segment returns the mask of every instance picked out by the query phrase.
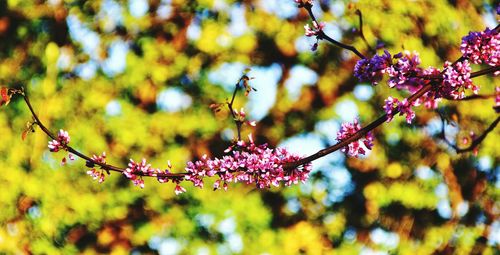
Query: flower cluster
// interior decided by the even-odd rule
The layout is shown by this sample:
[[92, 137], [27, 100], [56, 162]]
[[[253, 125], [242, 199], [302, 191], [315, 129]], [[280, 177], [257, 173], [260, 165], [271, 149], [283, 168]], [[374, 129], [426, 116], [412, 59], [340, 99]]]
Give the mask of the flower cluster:
[[155, 176], [157, 172], [157, 169], [152, 168], [150, 164], [147, 164], [146, 159], [143, 158], [141, 162], [136, 162], [132, 159], [131, 158], [127, 168], [123, 172], [124, 175], [134, 183], [134, 185], [139, 186], [144, 189], [144, 181], [142, 177], [143, 176]]
[[479, 88], [473, 84], [470, 77], [471, 69], [469, 62], [466, 59], [462, 62], [458, 62], [454, 65], [447, 61], [444, 63], [443, 84], [441, 87], [440, 92], [441, 96], [446, 97], [451, 97], [454, 99], [462, 99], [465, 95], [465, 89], [472, 89], [473, 93], [477, 95]]
[[305, 35], [309, 37], [314, 36], [316, 36], [320, 34], [323, 29], [325, 25], [325, 23], [323, 22], [319, 23], [316, 21], [312, 21], [313, 25], [312, 29], [307, 23], [304, 27], [305, 31]]
[[415, 76], [422, 73], [422, 69], [417, 66], [420, 64], [420, 60], [418, 52], [413, 51], [411, 54], [409, 51], [405, 51], [397, 54], [392, 58], [397, 59], [396, 63], [388, 67], [385, 71], [389, 77], [388, 84], [391, 88], [395, 87], [399, 89], [407, 88], [412, 94], [421, 84], [421, 79]]
[[[365, 137], [359, 140], [350, 143], [346, 146], [340, 150], [350, 156], [358, 157], [360, 155], [364, 155], [366, 152], [362, 145], [361, 146], [361, 140], [367, 150], [372, 150], [374, 138], [372, 133], [368, 132]], [[340, 142], [352, 136], [356, 133], [361, 129], [361, 125], [359, 123], [358, 119], [356, 118], [353, 123], [348, 122], [342, 123], [340, 130], [337, 133], [337, 140]]]
[[410, 103], [406, 98], [401, 101], [397, 99], [392, 97], [388, 97], [384, 102], [385, 104], [383, 108], [387, 115], [387, 122], [390, 122], [393, 118], [396, 113], [396, 109], [398, 111], [401, 116], [406, 114], [406, 120], [409, 125], [412, 121], [415, 117], [415, 113], [411, 108], [411, 107], [416, 105], [416, 102]]
[[289, 170], [283, 168], [283, 164], [298, 161], [300, 157], [292, 154], [283, 148], [278, 148], [274, 149], [268, 148], [266, 144], [260, 145], [256, 145], [251, 138], [249, 144], [239, 140], [238, 144], [226, 150], [229, 154], [220, 158], [209, 159], [205, 154], [201, 159], [194, 162], [188, 162], [186, 168], [187, 174], [184, 179], [193, 182], [194, 186], [202, 188], [204, 184], [203, 178], [217, 176], [219, 179], [215, 181], [214, 190], [222, 188], [226, 190], [229, 182], [243, 182], [247, 184], [255, 183], [258, 188], [267, 188], [271, 186], [279, 186], [282, 181], [287, 186], [298, 183], [299, 181], [304, 182], [308, 179], [309, 173], [312, 169], [311, 164], [307, 164], [300, 168]]
[[58, 133], [58, 134], [57, 138], [51, 141], [49, 141], [48, 146], [49, 150], [52, 152], [57, 152], [62, 149], [63, 150], [65, 150], [70, 141], [70, 137], [67, 131], [60, 129]]
[[388, 67], [390, 67], [392, 64], [391, 54], [385, 50], [383, 55], [376, 55], [370, 59], [363, 59], [359, 60], [355, 66], [354, 71], [354, 75], [362, 82], [369, 82], [373, 85], [377, 85], [382, 78]]
[[[354, 69], [354, 75], [362, 82], [369, 82], [373, 85], [377, 85], [382, 79], [384, 74], [386, 74], [390, 77], [388, 83], [391, 88], [395, 87], [399, 89], [407, 88], [411, 91], [413, 91], [421, 85], [421, 79], [417, 78], [416, 76], [422, 73], [422, 69], [417, 66], [420, 64], [420, 59], [417, 52], [411, 52], [407, 51], [401, 52], [393, 56], [386, 50], [385, 50], [383, 55], [376, 55], [369, 59], [362, 59], [357, 62]], [[395, 59], [396, 63], [393, 63], [393, 59]]]
[[99, 184], [100, 183], [104, 182], [105, 178], [105, 175], [103, 170], [96, 170], [95, 165], [98, 163], [102, 164], [106, 164], [106, 154], [104, 151], [100, 156], [94, 155], [92, 156], [91, 160], [87, 160], [86, 162], [86, 166], [92, 170], [87, 171], [87, 174], [91, 176], [94, 180], [98, 180]]
[[477, 32], [471, 32], [466, 36], [463, 37], [460, 49], [464, 57], [470, 60], [472, 63], [477, 64], [485, 63], [491, 66], [496, 66], [500, 65], [500, 34], [495, 29], [491, 29], [487, 28], [485, 31]]
[[[57, 152], [61, 150], [67, 150], [67, 145], [68, 145], [70, 141], [70, 137], [67, 131], [61, 129], [59, 130], [57, 138], [53, 140], [48, 142], [48, 147], [51, 152]], [[67, 161], [66, 157], [62, 157], [64, 158], [62, 159], [60, 164], [65, 165]], [[75, 159], [73, 155], [68, 153], [68, 157], [71, 161]]]

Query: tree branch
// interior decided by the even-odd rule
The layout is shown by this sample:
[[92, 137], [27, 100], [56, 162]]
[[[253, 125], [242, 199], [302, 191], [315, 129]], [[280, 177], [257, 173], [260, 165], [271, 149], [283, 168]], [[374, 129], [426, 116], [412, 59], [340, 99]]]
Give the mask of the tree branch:
[[[318, 40], [319, 39], [324, 39], [333, 44], [341, 48], [348, 50], [352, 52], [362, 59], [366, 59], [366, 57], [354, 47], [350, 45], [345, 44], [335, 40], [326, 34], [325, 34], [321, 29], [317, 35]], [[312, 10], [312, 5], [308, 3], [305, 4], [301, 6], [305, 9], [306, 9], [309, 15], [313, 22], [318, 22], [316, 19]]]
[[500, 121], [500, 116], [498, 117], [497, 117], [481, 135], [474, 139], [473, 140], [469, 146], [464, 148], [460, 148], [455, 144], [454, 144], [446, 138], [445, 127], [446, 122], [444, 118], [442, 116], [442, 129], [439, 136], [438, 137], [443, 140], [446, 144], [454, 149], [456, 153], [463, 153], [467, 152], [472, 151], [477, 148], [478, 145], [486, 138], [488, 134], [494, 130]]

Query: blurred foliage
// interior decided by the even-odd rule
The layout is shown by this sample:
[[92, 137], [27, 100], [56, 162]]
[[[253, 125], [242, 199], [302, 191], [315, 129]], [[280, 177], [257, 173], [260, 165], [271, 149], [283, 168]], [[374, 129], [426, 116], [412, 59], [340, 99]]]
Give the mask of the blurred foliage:
[[[229, 192], [213, 192], [209, 187], [201, 190], [188, 187], [188, 193], [175, 197], [172, 185], [148, 180], [142, 191], [117, 174], [111, 175], [101, 186], [85, 175], [84, 161], [77, 160], [64, 167], [59, 166], [62, 155], [49, 153], [46, 136], [39, 130], [22, 142], [21, 133], [31, 117], [23, 101], [15, 99], [0, 111], [0, 187], [0, 253], [70, 254], [83, 253], [239, 254], [321, 254], [325, 253], [356, 254], [376, 251], [399, 254], [498, 254], [500, 225], [499, 132], [495, 130], [481, 145], [477, 155], [470, 153], [458, 155], [438, 138], [441, 120], [439, 113], [419, 108], [415, 124], [408, 126], [401, 117], [376, 130], [376, 146], [370, 155], [362, 159], [346, 159], [337, 152], [319, 166], [308, 183], [294, 187], [259, 190], [242, 185], [231, 185]], [[186, 162], [206, 154], [220, 156], [234, 136], [233, 124], [226, 111], [213, 115], [208, 105], [222, 102], [231, 95], [231, 88], [222, 83], [233, 84], [242, 73], [229, 68], [235, 64], [252, 67], [252, 86], [258, 89], [248, 97], [263, 97], [269, 87], [277, 86], [274, 103], [252, 132], [258, 142], [276, 146], [290, 137], [320, 136], [323, 147], [332, 144], [338, 124], [344, 119], [345, 109], [356, 112], [365, 124], [382, 114], [383, 99], [398, 93], [382, 85], [372, 88], [357, 83], [351, 72], [357, 58], [350, 53], [322, 42], [317, 52], [308, 50], [315, 40], [303, 36], [303, 26], [310, 21], [306, 12], [297, 10], [292, 0], [268, 1], [261, 0], [129, 1], [100, 0], [94, 1], [60, 0], [38, 1], [0, 0], [0, 81], [3, 86], [24, 86], [41, 118], [53, 131], [63, 128], [71, 134], [73, 146], [89, 154], [107, 151], [110, 164], [125, 165], [129, 158], [147, 158], [155, 166], [164, 166], [169, 158], [177, 171], [182, 171]], [[353, 28], [357, 28], [356, 8], [363, 12], [366, 39], [374, 46], [379, 39], [393, 53], [406, 49], [419, 51], [424, 66], [442, 66], [444, 61], [458, 58], [460, 38], [471, 31], [484, 30], [486, 20], [496, 25], [492, 1], [389, 1], [377, 0], [348, 2], [323, 0], [314, 10], [333, 36], [366, 52], [366, 47]], [[492, 99], [443, 103], [438, 112], [454, 122], [446, 127], [452, 140], [458, 142], [471, 131], [480, 134], [495, 117]], [[499, 81], [487, 76], [475, 79], [483, 94], [492, 94]], [[303, 81], [291, 71], [298, 65], [318, 74], [312, 81]], [[263, 71], [278, 66], [277, 84], [268, 84]], [[294, 97], [288, 86], [289, 81], [300, 83], [298, 96]], [[357, 96], [357, 88], [368, 90], [373, 96]], [[236, 107], [243, 106], [246, 99], [239, 94]], [[220, 79], [209, 78], [218, 71]]]

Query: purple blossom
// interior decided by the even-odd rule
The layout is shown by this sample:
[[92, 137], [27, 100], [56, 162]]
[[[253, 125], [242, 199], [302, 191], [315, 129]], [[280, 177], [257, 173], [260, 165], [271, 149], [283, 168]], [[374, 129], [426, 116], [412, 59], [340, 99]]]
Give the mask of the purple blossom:
[[[365, 154], [365, 149], [372, 150], [374, 138], [372, 133], [368, 132], [365, 137], [359, 140], [352, 142], [340, 150], [345, 153], [349, 156], [357, 157]], [[337, 140], [340, 142], [352, 136], [356, 133], [361, 129], [361, 125], [359, 123], [358, 119], [356, 118], [353, 123], [348, 122], [342, 123], [340, 130], [337, 133]], [[360, 142], [361, 140], [365, 147], [364, 149]]]
[[393, 118], [395, 113], [395, 106], [396, 108], [399, 104], [399, 100], [395, 98], [389, 96], [384, 102], [384, 106], [383, 108], [387, 115], [387, 119], [386, 122], [388, 122], [392, 121]]
[[411, 54], [409, 51], [405, 51], [397, 54], [393, 58], [398, 60], [393, 66], [388, 67], [386, 71], [390, 78], [389, 79], [388, 83], [391, 88], [395, 87], [399, 89], [407, 88], [412, 92], [420, 87], [422, 79], [414, 77], [423, 71], [418, 66], [420, 62], [419, 54], [414, 50]]
[[491, 66], [496, 66], [500, 65], [500, 34], [494, 29], [492, 30], [488, 28], [484, 31], [480, 32], [471, 32], [466, 36], [463, 37], [460, 49], [464, 57], [470, 60], [472, 63], [477, 64], [485, 63]]
[[[425, 104], [424, 105], [425, 107], [429, 109], [435, 109], [438, 107], [438, 103], [442, 100], [441, 99], [436, 93], [435, 89], [426, 93], [415, 101], [415, 105]], [[441, 74], [439, 69], [432, 67], [428, 67], [428, 68], [423, 70], [422, 73], [423, 76], [428, 77], [429, 80], [441, 77]]]
[[57, 138], [51, 141], [49, 141], [48, 146], [49, 150], [52, 152], [57, 152], [62, 149], [66, 149], [66, 147], [69, 143], [70, 141], [70, 137], [67, 131], [60, 129], [58, 133], [58, 134]]
[[406, 122], [409, 124], [411, 124], [413, 119], [415, 118], [415, 113], [412, 109], [413, 103], [410, 103], [406, 98], [401, 101], [398, 107], [399, 111], [400, 111], [400, 115], [406, 115]]
[[469, 62], [466, 59], [462, 62], [458, 62], [454, 65], [447, 61], [444, 63], [443, 83], [441, 87], [439, 92], [439, 96], [447, 98], [460, 99], [465, 96], [465, 89], [472, 89], [473, 93], [477, 95], [479, 88], [473, 84], [470, 77], [471, 69]]
[[357, 62], [354, 69], [354, 74], [360, 82], [369, 82], [373, 85], [377, 85], [382, 78], [384, 73], [385, 73], [387, 68], [391, 66], [392, 64], [391, 54], [385, 50], [383, 55], [376, 55], [370, 59], [362, 59]]
[[406, 115], [406, 120], [409, 125], [412, 121], [415, 117], [415, 113], [411, 108], [411, 107], [416, 105], [416, 102], [410, 103], [409, 102], [406, 98], [401, 101], [400, 102], [397, 98], [389, 97], [384, 101], [385, 103], [383, 108], [387, 115], [387, 122], [390, 122], [393, 118], [396, 112], [396, 110], [398, 111], [400, 116], [405, 115]]

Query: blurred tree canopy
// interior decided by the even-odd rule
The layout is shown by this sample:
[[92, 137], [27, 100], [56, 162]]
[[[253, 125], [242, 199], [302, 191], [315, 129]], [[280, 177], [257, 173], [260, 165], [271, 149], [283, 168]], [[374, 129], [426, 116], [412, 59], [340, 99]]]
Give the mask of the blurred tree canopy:
[[[257, 191], [254, 186], [231, 185], [228, 192], [214, 192], [208, 187], [201, 190], [186, 185], [187, 193], [175, 197], [172, 184], [158, 184], [154, 179], [146, 180], [146, 189], [140, 190], [118, 174], [113, 174], [101, 185], [86, 176], [83, 160], [79, 159], [61, 168], [59, 155], [50, 153], [47, 147], [48, 138], [39, 130], [21, 142], [21, 134], [31, 116], [23, 101], [15, 99], [0, 111], [0, 187], [0, 253], [70, 254], [74, 253], [247, 254], [371, 254], [375, 253], [422, 254], [467, 254], [474, 253], [495, 254], [500, 243], [500, 166], [499, 131], [495, 131], [481, 144], [477, 153], [457, 154], [438, 137], [442, 129], [457, 144], [472, 131], [479, 135], [496, 117], [493, 99], [443, 103], [436, 112], [418, 107], [416, 121], [410, 126], [400, 117], [376, 130], [375, 149], [365, 158], [348, 158], [337, 152], [313, 163], [314, 173], [307, 183], [291, 187]], [[287, 147], [301, 154], [309, 154], [334, 143], [341, 122], [358, 118], [366, 124], [383, 113], [383, 100], [395, 92], [382, 85], [359, 84], [351, 72], [357, 59], [352, 53], [321, 42], [316, 53], [309, 50], [316, 40], [304, 36], [303, 26], [310, 22], [308, 15], [291, 0], [208, 0], [190, 1], [168, 0], [90, 1], [68, 0], [0, 0], [0, 81], [3, 86], [24, 86], [42, 120], [53, 131], [63, 128], [71, 133], [73, 146], [88, 154], [106, 152], [110, 163], [125, 166], [129, 159], [147, 158], [155, 166], [165, 166], [169, 158], [177, 171], [183, 171], [186, 162], [204, 155], [220, 156], [236, 135], [228, 112], [213, 114], [208, 105], [225, 101], [245, 68], [250, 67], [251, 84], [258, 90], [247, 98], [238, 94], [237, 107], [245, 107], [259, 124], [253, 129], [244, 129], [245, 135], [251, 132], [259, 143]], [[357, 8], [363, 12], [365, 36], [371, 45], [382, 41], [389, 51], [414, 50], [419, 52], [424, 66], [442, 66], [445, 60], [453, 61], [460, 56], [459, 46], [462, 35], [497, 25], [494, 8], [498, 1], [394, 1], [376, 0], [351, 2], [323, 0], [313, 6], [319, 20], [326, 22], [326, 33], [365, 52], [367, 48], [358, 35]], [[480, 94], [493, 94], [499, 82], [490, 75], [473, 79], [481, 88]]]

